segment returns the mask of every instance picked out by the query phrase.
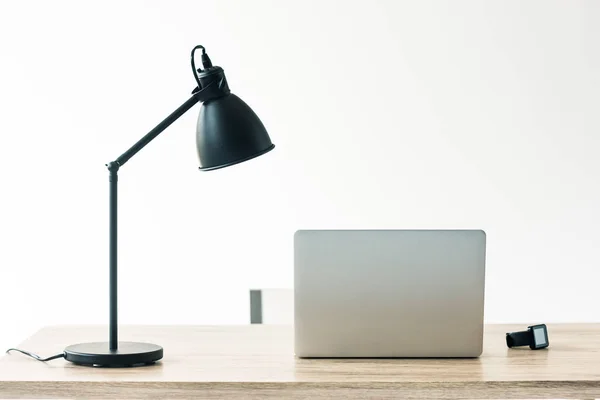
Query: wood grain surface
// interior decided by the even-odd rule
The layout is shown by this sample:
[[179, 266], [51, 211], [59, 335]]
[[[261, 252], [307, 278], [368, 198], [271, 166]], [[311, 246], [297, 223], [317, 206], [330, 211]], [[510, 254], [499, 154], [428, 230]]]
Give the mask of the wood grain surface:
[[[505, 344], [505, 332], [524, 329], [524, 325], [487, 325], [485, 331], [483, 356], [476, 359], [296, 359], [293, 354], [293, 330], [291, 326], [263, 325], [223, 326], [123, 326], [120, 330], [120, 339], [157, 343], [165, 348], [165, 359], [152, 366], [122, 369], [98, 368], [76, 366], [61, 359], [42, 363], [16, 353], [0, 357], [0, 398], [161, 398], [254, 398], [339, 399], [351, 397], [360, 398], [504, 398], [600, 398], [600, 324], [549, 324], [550, 349], [533, 351], [526, 348], [508, 349]], [[43, 329], [18, 346], [44, 356], [60, 353], [66, 345], [80, 342], [105, 340], [108, 328], [101, 326], [58, 326]]]

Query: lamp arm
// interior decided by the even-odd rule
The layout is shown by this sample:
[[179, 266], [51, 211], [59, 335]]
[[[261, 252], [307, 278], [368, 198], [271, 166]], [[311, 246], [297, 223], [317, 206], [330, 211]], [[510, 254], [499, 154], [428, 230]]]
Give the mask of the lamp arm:
[[168, 116], [154, 128], [144, 136], [114, 161], [107, 164], [109, 170], [123, 166], [126, 162], [154, 139], [174, 122], [201, 100], [198, 95], [194, 93], [189, 99]]

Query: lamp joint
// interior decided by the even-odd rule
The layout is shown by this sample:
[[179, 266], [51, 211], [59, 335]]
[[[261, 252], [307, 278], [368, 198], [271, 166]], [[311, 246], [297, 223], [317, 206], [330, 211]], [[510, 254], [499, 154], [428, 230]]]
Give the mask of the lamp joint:
[[108, 169], [111, 173], [115, 173], [119, 170], [120, 166], [119, 162], [113, 161], [106, 164], [105, 164]]
[[106, 164], [106, 166], [110, 172], [109, 177], [109, 181], [112, 182], [117, 182], [118, 180], [118, 175], [117, 173], [120, 167], [120, 166], [119, 162], [113, 161]]

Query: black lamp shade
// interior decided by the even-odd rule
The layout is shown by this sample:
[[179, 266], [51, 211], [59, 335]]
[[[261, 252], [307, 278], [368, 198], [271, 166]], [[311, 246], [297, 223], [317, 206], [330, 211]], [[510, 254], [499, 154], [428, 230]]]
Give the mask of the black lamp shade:
[[233, 93], [228, 95], [212, 100], [203, 103], [200, 110], [197, 126], [196, 141], [201, 170], [213, 170], [236, 164], [257, 157], [275, 148], [264, 126], [258, 117], [249, 106]]

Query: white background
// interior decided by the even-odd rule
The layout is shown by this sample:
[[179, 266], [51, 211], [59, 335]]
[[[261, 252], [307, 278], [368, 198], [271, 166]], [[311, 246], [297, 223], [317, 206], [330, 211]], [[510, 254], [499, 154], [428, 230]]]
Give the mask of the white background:
[[103, 323], [107, 322], [108, 181], [105, 166], [189, 97], [194, 85], [188, 53], [195, 44], [205, 44], [214, 63], [225, 68], [231, 90], [251, 105], [264, 122], [278, 148], [266, 156], [232, 168], [208, 173], [198, 172], [194, 137], [197, 106], [122, 168], [120, 175], [120, 319], [121, 323], [170, 324], [248, 323], [248, 288], [293, 287], [292, 236], [297, 228], [483, 228], [488, 234], [486, 322], [600, 321], [598, 281], [600, 234], [600, 120], [600, 3], [592, 1], [238, 1], [1, 1], [0, 6], [0, 224], [0, 346], [14, 345], [43, 325]]

